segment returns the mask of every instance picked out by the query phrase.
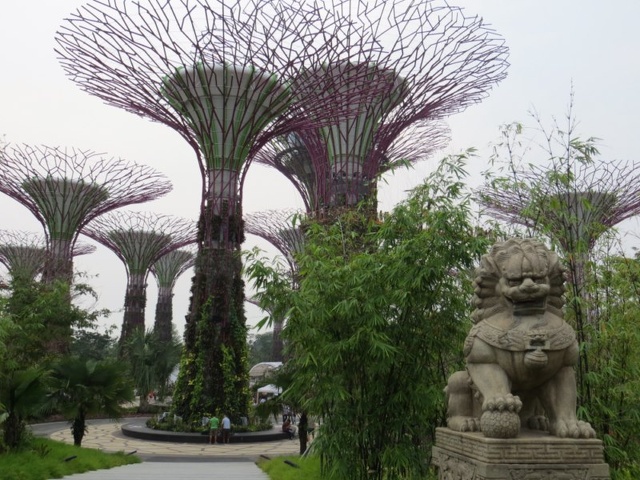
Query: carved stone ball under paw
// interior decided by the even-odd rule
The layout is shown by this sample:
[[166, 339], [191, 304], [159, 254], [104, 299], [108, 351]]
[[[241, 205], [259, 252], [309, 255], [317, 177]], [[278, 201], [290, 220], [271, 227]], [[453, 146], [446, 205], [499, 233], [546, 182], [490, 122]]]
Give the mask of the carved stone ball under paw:
[[482, 415], [480, 421], [481, 429], [485, 437], [492, 438], [513, 438], [517, 437], [520, 429], [520, 419], [517, 413], [510, 411], [485, 411]]

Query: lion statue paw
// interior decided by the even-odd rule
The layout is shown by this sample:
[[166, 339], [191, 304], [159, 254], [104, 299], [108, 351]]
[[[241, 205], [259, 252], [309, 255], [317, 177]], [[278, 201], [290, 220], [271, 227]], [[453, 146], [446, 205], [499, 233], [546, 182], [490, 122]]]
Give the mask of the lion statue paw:
[[483, 412], [490, 411], [519, 413], [522, 407], [522, 403], [519, 397], [511, 394], [508, 394], [503, 396], [498, 396], [485, 400], [482, 408]]
[[476, 432], [481, 430], [480, 423], [479, 419], [474, 417], [458, 416], [456, 417], [451, 417], [447, 419], [447, 427], [453, 430], [463, 432]]
[[572, 420], [559, 420], [551, 424], [549, 430], [554, 435], [561, 438], [595, 438], [596, 434], [595, 431], [588, 422], [581, 421], [570, 419]]

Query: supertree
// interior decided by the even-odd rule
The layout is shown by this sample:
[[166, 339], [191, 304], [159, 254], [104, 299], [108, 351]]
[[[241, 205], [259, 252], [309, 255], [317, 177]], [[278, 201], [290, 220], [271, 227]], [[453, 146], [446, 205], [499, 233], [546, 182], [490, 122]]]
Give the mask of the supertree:
[[[184, 336], [185, 348], [173, 403], [174, 411], [186, 419], [198, 419], [201, 412], [223, 409], [236, 418], [247, 414], [248, 405], [244, 295], [239, 247], [244, 238], [241, 210], [241, 180], [254, 153], [270, 139], [297, 129], [316, 127], [337, 115], [344, 117], [376, 92], [393, 86], [389, 79], [371, 80], [368, 70], [371, 49], [376, 48], [349, 18], [334, 14], [319, 3], [313, 6], [266, 0], [226, 1], [184, 0], [180, 2], [152, 0], [143, 4], [117, 0], [89, 1], [66, 20], [56, 36], [59, 58], [67, 74], [86, 91], [110, 104], [166, 125], [178, 132], [194, 148], [202, 176], [202, 199], [200, 209], [198, 252], [189, 313]], [[320, 63], [345, 65], [343, 77], [320, 74]], [[351, 42], [352, 37], [361, 39], [358, 44]]]
[[195, 252], [190, 249], [183, 248], [178, 250], [171, 251], [159, 258], [151, 267], [151, 272], [155, 277], [158, 289], [158, 295], [155, 315], [154, 332], [162, 342], [169, 342], [172, 338], [173, 304], [173, 292], [177, 279], [184, 273], [195, 265]]
[[11, 278], [14, 281], [22, 279], [26, 281], [34, 281], [41, 272], [44, 266], [47, 255], [45, 239], [43, 235], [32, 232], [7, 230], [2, 230], [0, 233], [0, 262], [6, 267]]
[[73, 270], [72, 259], [74, 246], [80, 230], [91, 220], [104, 213], [123, 206], [152, 200], [168, 193], [172, 187], [168, 179], [162, 174], [149, 167], [118, 159], [110, 158], [94, 152], [71, 148], [9, 144], [0, 154], [0, 191], [19, 202], [32, 212], [44, 228], [48, 255], [43, 273], [43, 281], [48, 282], [55, 280], [71, 281]]
[[[172, 185], [166, 177], [152, 168], [119, 159], [109, 158], [94, 152], [70, 148], [9, 144], [0, 151], [0, 191], [19, 202], [32, 212], [44, 228], [47, 252], [41, 279], [47, 285], [59, 281], [71, 285], [73, 273], [73, 251], [79, 232], [89, 221], [106, 212], [126, 205], [144, 202], [168, 193]], [[49, 349], [54, 353], [67, 351], [71, 335], [71, 325], [64, 325], [64, 318], [52, 318], [47, 321], [58, 326], [54, 329], [58, 338], [51, 340]]]
[[[391, 161], [409, 153], [404, 160], [414, 160], [424, 156], [421, 152], [425, 147], [428, 152], [443, 142], [440, 133], [433, 123], [484, 99], [490, 88], [506, 76], [507, 50], [501, 38], [485, 26], [480, 18], [465, 16], [461, 9], [448, 5], [437, 6], [429, 1], [396, 0], [398, 1], [349, 2], [350, 12], [355, 22], [362, 27], [357, 31], [372, 32], [380, 47], [368, 68], [373, 87], [384, 79], [393, 84], [393, 88], [380, 91], [360, 105], [353, 103], [358, 113], [342, 118], [335, 116], [333, 124], [314, 130], [306, 129], [284, 138], [284, 147], [260, 160], [278, 168], [289, 177], [295, 177], [294, 183], [300, 191], [299, 185], [305, 185], [303, 196], [307, 209], [315, 212], [336, 207], [352, 206], [365, 199], [375, 200], [375, 180]], [[316, 73], [328, 77], [345, 77], [344, 64], [321, 65]], [[341, 8], [345, 2], [328, 2], [335, 9]], [[417, 131], [403, 137], [409, 127], [418, 127]], [[312, 190], [308, 186], [310, 178], [314, 184]], [[359, 43], [353, 36], [350, 41]]]
[[[290, 276], [292, 284], [292, 289], [296, 287], [298, 272], [294, 254], [303, 250], [304, 244], [304, 233], [301, 226], [304, 219], [304, 213], [294, 209], [282, 209], [257, 212], [246, 215], [245, 221], [247, 233], [261, 237], [276, 247], [285, 258], [290, 270]], [[282, 330], [285, 318], [270, 312], [272, 318], [273, 330], [273, 344], [272, 359], [276, 361], [283, 361], [283, 353]], [[260, 306], [259, 300], [250, 298], [250, 302]]]
[[[0, 263], [4, 264], [13, 281], [22, 279], [29, 282], [34, 281], [43, 270], [47, 257], [46, 241], [44, 235], [31, 232], [15, 230], [0, 230]], [[96, 248], [95, 246], [78, 242], [74, 247], [73, 252], [73, 256], [85, 255], [95, 252]]]
[[98, 217], [83, 228], [82, 233], [112, 250], [125, 265], [127, 277], [127, 282], [124, 306], [124, 314], [120, 341], [123, 346], [137, 328], [144, 330], [145, 320], [147, 278], [152, 265], [164, 255], [196, 241], [196, 224], [191, 220], [147, 212], [137, 212], [117, 210]]

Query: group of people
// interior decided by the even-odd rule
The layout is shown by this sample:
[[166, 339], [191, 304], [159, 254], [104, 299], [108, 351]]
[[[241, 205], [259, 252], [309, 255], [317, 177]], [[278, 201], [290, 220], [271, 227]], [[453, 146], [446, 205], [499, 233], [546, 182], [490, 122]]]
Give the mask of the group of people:
[[221, 432], [221, 443], [225, 444], [229, 443], [230, 434], [231, 428], [231, 424], [230, 420], [226, 414], [224, 414], [221, 422], [215, 414], [209, 419], [209, 444], [217, 444], [218, 438]]

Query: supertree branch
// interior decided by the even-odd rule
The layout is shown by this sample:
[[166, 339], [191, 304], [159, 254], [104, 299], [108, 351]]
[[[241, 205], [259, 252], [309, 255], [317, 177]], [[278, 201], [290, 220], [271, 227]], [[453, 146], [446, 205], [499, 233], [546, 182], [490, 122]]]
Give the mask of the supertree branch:
[[171, 184], [165, 176], [149, 167], [118, 159], [107, 158], [98, 153], [71, 148], [9, 144], [0, 154], [0, 190], [29, 209], [44, 227], [49, 257], [43, 275], [45, 281], [60, 279], [71, 282], [73, 248], [79, 231], [94, 218], [106, 212], [126, 205], [144, 202], [160, 197], [171, 190]]
[[[43, 272], [48, 256], [44, 235], [23, 231], [0, 230], [0, 263], [4, 264], [13, 280], [23, 279], [27, 281], [34, 281], [38, 275]], [[97, 248], [93, 245], [76, 243], [72, 251], [73, 256], [85, 255], [94, 253]]]
[[293, 209], [284, 209], [282, 210], [271, 210], [252, 213], [245, 216], [245, 229], [246, 233], [252, 234], [260, 237], [268, 241], [280, 251], [286, 260], [292, 272], [296, 272], [297, 268], [295, 260], [295, 254], [303, 250], [304, 244], [304, 235], [300, 225], [305, 216], [303, 212]]
[[146, 282], [151, 267], [158, 259], [172, 251], [196, 242], [196, 230], [195, 221], [147, 212], [114, 211], [96, 218], [83, 229], [82, 233], [112, 250], [124, 264], [127, 272], [127, 285], [125, 299], [123, 325], [120, 339], [121, 344], [129, 338], [135, 329], [144, 329], [144, 316], [146, 304]]
[[195, 252], [193, 248], [185, 248], [169, 252], [158, 259], [151, 267], [151, 271], [156, 280], [158, 288], [158, 294], [155, 317], [154, 330], [160, 340], [167, 342], [171, 340], [172, 336], [173, 306], [173, 292], [177, 279], [184, 273], [195, 265]]

